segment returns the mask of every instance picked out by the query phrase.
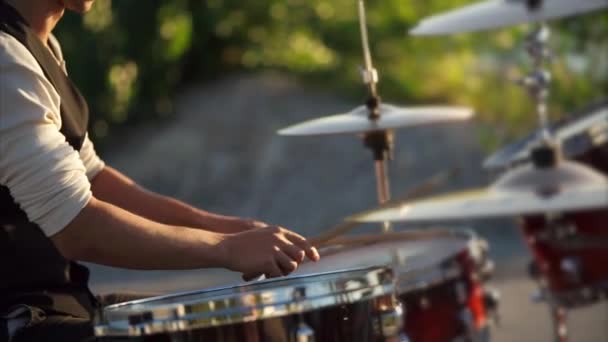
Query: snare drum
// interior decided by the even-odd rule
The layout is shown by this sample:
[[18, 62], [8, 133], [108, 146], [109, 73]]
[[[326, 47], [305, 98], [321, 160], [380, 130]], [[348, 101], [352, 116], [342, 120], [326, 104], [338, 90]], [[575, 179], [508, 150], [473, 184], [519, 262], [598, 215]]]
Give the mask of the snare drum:
[[481, 341], [489, 338], [488, 319], [483, 282], [491, 268], [486, 257], [488, 244], [469, 233], [460, 233], [445, 231], [435, 231], [426, 239], [421, 239], [373, 243], [362, 246], [334, 246], [320, 250], [321, 262], [301, 265], [297, 272], [302, 273], [359, 266], [380, 265], [391, 265], [397, 280], [396, 293], [404, 306], [404, 332], [411, 342], [436, 342], [461, 340], [466, 341]]
[[[533, 254], [542, 277], [541, 281], [550, 290], [550, 294], [561, 306], [574, 307], [594, 302], [608, 293], [608, 251], [608, 209], [571, 213], [547, 218], [542, 216], [526, 217], [522, 220], [522, 231]], [[562, 121], [555, 129], [556, 135], [560, 138], [564, 154], [568, 157], [588, 165], [607, 175], [608, 175], [608, 102], [590, 106], [582, 111], [572, 119]]]
[[394, 295], [394, 279], [392, 271], [386, 268], [372, 267], [275, 279], [222, 288], [177, 294], [118, 304], [104, 308], [100, 324], [95, 327], [95, 335], [103, 341], [240, 341], [268, 341], [272, 342], [311, 341], [398, 341], [398, 336], [401, 332], [401, 307]]

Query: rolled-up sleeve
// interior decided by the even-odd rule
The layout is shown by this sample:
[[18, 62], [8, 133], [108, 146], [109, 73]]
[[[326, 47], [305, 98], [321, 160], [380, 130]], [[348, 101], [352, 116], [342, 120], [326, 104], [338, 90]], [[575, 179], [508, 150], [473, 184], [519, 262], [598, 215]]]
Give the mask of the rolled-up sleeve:
[[105, 167], [105, 163], [103, 161], [98, 155], [95, 150], [93, 144], [87, 135], [79, 152], [81, 159], [85, 167], [88, 180], [92, 181], [99, 172]]
[[60, 133], [61, 121], [58, 95], [51, 84], [46, 80], [39, 66], [25, 47], [11, 37], [0, 36], [0, 184], [7, 187], [15, 201], [25, 212], [30, 220], [39, 225], [46, 235], [51, 236], [57, 233], [70, 223], [87, 204], [92, 195], [86, 169], [78, 153], [66, 141], [65, 137]]

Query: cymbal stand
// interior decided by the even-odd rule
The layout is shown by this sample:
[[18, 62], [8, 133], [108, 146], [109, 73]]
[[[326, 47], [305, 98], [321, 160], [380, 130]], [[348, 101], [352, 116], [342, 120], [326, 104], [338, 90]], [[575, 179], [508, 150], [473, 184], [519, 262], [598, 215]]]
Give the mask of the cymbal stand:
[[[364, 145], [368, 148], [372, 150], [374, 161], [377, 193], [379, 204], [383, 204], [389, 201], [391, 197], [390, 192], [390, 185], [387, 167], [388, 161], [392, 159], [392, 152], [394, 144], [394, 137], [392, 131], [383, 130], [364, 134], [363, 139]], [[363, 0], [357, 0], [358, 6], [358, 14], [360, 30], [364, 61], [364, 65], [361, 69], [361, 75], [364, 83], [367, 87], [369, 91], [369, 97], [365, 104], [369, 110], [368, 118], [373, 121], [380, 119], [380, 105], [381, 101], [377, 91], [378, 75], [378, 71], [373, 67], [368, 37], [365, 5]], [[383, 223], [383, 232], [388, 232], [393, 231], [389, 222]]]
[[[527, 76], [516, 82], [527, 89], [530, 96], [536, 104], [536, 111], [540, 128], [538, 138], [540, 147], [534, 154], [533, 161], [537, 167], [552, 167], [558, 162], [561, 154], [559, 143], [554, 137], [549, 128], [549, 120], [547, 106], [547, 100], [549, 96], [549, 88], [551, 80], [551, 73], [544, 68], [545, 61], [553, 56], [547, 45], [550, 35], [550, 30], [545, 23], [541, 23], [526, 37], [525, 44], [526, 51], [533, 61], [533, 69]], [[549, 289], [541, 284], [541, 291], [546, 294], [545, 299], [548, 303], [553, 325], [554, 342], [567, 342], [568, 338], [567, 329], [567, 311], [559, 302], [553, 299]], [[530, 10], [537, 8], [542, 1], [529, 1]]]
[[540, 128], [540, 137], [541, 143], [548, 143], [552, 145], [555, 143], [549, 128], [549, 120], [547, 110], [547, 100], [549, 96], [549, 87], [551, 80], [551, 73], [544, 68], [544, 62], [552, 56], [551, 52], [547, 46], [547, 43], [550, 36], [550, 30], [546, 24], [541, 23], [526, 37], [525, 44], [526, 51], [533, 61], [533, 69], [528, 75], [517, 81], [517, 83], [527, 89], [530, 96], [536, 104], [536, 111]]

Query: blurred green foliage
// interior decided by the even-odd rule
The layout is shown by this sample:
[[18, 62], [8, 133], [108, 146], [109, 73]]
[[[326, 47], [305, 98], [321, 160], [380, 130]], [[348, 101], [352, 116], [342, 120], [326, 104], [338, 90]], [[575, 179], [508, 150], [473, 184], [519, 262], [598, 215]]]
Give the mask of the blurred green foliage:
[[[362, 62], [355, 0], [272, 0], [248, 2], [229, 0], [119, 0], [97, 0], [92, 11], [83, 16], [66, 15], [56, 32], [63, 44], [70, 72], [89, 100], [93, 112], [92, 135], [100, 142], [117, 128], [169, 116], [172, 112], [172, 99], [178, 88], [188, 82], [210, 80], [232, 72], [278, 70], [298, 77], [312, 86], [353, 97], [355, 103], [365, 97], [358, 70]], [[399, 103], [448, 103], [470, 105], [478, 110], [480, 120], [491, 124], [492, 129], [480, 132], [480, 138], [489, 147], [532, 128], [536, 119], [526, 93], [508, 81], [523, 74], [530, 64], [521, 47], [521, 39], [526, 33], [526, 26], [481, 33], [430, 38], [408, 37], [406, 31], [423, 17], [470, 3], [466, 0], [384, 0], [367, 2], [370, 37], [374, 62], [380, 74], [380, 91], [383, 98]], [[554, 23], [553, 47], [557, 54], [551, 66], [554, 76], [551, 105], [553, 115], [559, 116], [605, 94], [608, 87], [608, 14], [597, 13]]]

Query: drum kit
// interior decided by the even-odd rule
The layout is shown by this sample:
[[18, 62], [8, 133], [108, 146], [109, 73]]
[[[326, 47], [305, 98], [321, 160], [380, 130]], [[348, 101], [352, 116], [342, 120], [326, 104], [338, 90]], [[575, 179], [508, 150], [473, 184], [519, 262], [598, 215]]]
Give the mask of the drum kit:
[[490, 217], [519, 217], [522, 233], [535, 258], [530, 269], [540, 288], [539, 298], [549, 304], [555, 341], [567, 341], [566, 310], [596, 302], [608, 294], [608, 270], [603, 266], [608, 260], [608, 178], [608, 102], [590, 106], [577, 115], [553, 124], [549, 123], [546, 106], [550, 74], [543, 67], [543, 61], [551, 54], [546, 45], [549, 34], [545, 21], [608, 8], [608, 0], [489, 0], [423, 20], [410, 32], [415, 35], [436, 35], [478, 31], [523, 23], [535, 23], [536, 27], [526, 38], [526, 49], [534, 62], [534, 70], [518, 83], [527, 89], [536, 104], [540, 129], [524, 139], [495, 153], [484, 162], [484, 168], [504, 171], [493, 184], [485, 188], [426, 199], [394, 203], [391, 199], [386, 165], [392, 157], [394, 130], [439, 122], [466, 120], [474, 113], [468, 108], [443, 106], [401, 107], [382, 103], [377, 90], [378, 72], [373, 66], [368, 40], [364, 1], [357, 0], [364, 65], [360, 73], [370, 95], [366, 103], [350, 112], [307, 121], [278, 131], [280, 135], [305, 136], [356, 134], [373, 153], [379, 208], [348, 217], [349, 222], [379, 222], [384, 234], [318, 239], [322, 258], [319, 263], [303, 263], [295, 273], [285, 278], [263, 280], [219, 288], [174, 294], [117, 304], [104, 308], [95, 327], [96, 336], [103, 341], [406, 341], [419, 342], [490, 341], [489, 327], [498, 317], [498, 293], [485, 285], [494, 267], [487, 255], [488, 243], [471, 233], [446, 229], [430, 229], [393, 232], [393, 222], [444, 222]]

